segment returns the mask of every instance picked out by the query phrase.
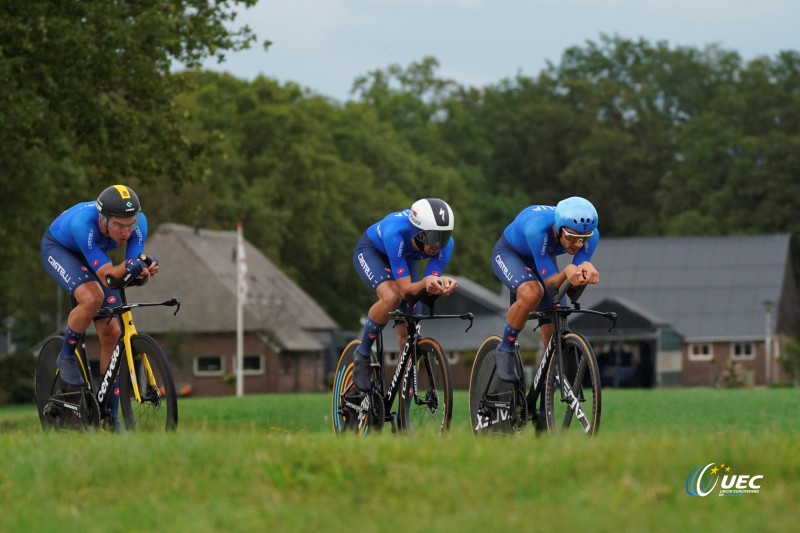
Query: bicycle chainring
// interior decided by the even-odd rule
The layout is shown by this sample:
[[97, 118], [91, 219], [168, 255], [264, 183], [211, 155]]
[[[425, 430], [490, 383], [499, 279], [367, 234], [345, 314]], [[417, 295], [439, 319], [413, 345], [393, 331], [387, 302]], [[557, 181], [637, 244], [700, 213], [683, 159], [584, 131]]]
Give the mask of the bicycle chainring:
[[513, 432], [518, 433], [523, 432], [528, 422], [527, 413], [527, 399], [523, 389], [520, 385], [514, 386], [514, 393], [515, 397], [512, 403], [511, 416], [511, 428]]
[[377, 392], [373, 390], [368, 397], [370, 398], [369, 405], [369, 421], [370, 429], [379, 432], [381, 431], [386, 417], [385, 414], [385, 408], [382, 396]]

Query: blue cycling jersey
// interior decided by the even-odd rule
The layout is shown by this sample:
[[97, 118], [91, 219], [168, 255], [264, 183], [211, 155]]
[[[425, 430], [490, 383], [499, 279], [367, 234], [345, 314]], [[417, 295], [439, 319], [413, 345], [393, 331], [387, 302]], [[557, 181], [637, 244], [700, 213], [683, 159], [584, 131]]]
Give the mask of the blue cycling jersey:
[[[116, 243], [103, 235], [98, 224], [99, 215], [95, 201], [79, 203], [60, 214], [49, 227], [49, 232], [56, 241], [65, 248], [73, 252], [80, 253], [84, 256], [89, 266], [96, 272], [104, 265], [111, 262], [107, 252], [118, 247]], [[136, 223], [128, 241], [125, 255], [127, 260], [138, 257], [144, 250], [144, 244], [147, 234], [147, 220], [143, 212], [138, 214]]]
[[391, 213], [367, 229], [366, 234], [372, 244], [383, 254], [387, 256], [395, 279], [405, 277], [410, 275], [408, 262], [430, 259], [425, 271], [425, 275], [441, 275], [451, 256], [454, 245], [454, 240], [452, 236], [445, 247], [441, 249], [437, 255], [430, 256], [421, 251], [416, 251], [412, 244], [412, 239], [420, 230], [409, 221], [410, 208], [402, 211]]
[[[561, 245], [554, 232], [555, 216], [555, 206], [539, 205], [533, 205], [524, 209], [504, 231], [503, 235], [514, 251], [527, 262], [532, 261], [542, 280], [559, 272], [554, 258], [567, 252]], [[571, 263], [577, 266], [583, 262], [591, 259], [600, 237], [599, 231], [595, 230], [593, 235], [575, 255]]]

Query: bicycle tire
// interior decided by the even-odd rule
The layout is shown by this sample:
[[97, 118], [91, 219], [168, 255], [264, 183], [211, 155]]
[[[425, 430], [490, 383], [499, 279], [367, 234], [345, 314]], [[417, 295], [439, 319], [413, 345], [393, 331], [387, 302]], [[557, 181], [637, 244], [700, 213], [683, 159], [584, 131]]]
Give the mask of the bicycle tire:
[[[382, 427], [385, 416], [385, 408], [382, 397], [378, 394], [374, 393], [366, 395], [357, 389], [353, 381], [353, 363], [356, 350], [360, 344], [360, 340], [353, 340], [346, 347], [340, 356], [334, 375], [331, 398], [331, 417], [334, 434], [353, 433], [367, 435], [370, 431], [379, 432]], [[361, 416], [351, 408], [347, 406], [347, 401], [358, 402], [360, 406], [367, 409], [367, 416]], [[373, 382], [379, 378], [377, 369], [373, 368], [372, 373]]]
[[61, 391], [60, 379], [57, 378], [57, 371], [56, 362], [64, 341], [64, 336], [53, 336], [46, 341], [39, 353], [35, 373], [35, 396], [39, 419], [44, 430], [52, 429], [52, 421], [45, 415], [44, 411], [52, 395]]
[[[133, 354], [134, 372], [131, 373], [127, 359], [124, 355], [120, 372], [120, 407], [126, 427], [130, 430], [147, 431], [176, 430], [178, 422], [178, 408], [176, 388], [168, 360], [158, 343], [152, 338], [146, 335], [134, 335], [131, 340]], [[143, 402], [138, 402], [133, 391], [131, 379], [132, 374], [136, 381]], [[153, 380], [148, 379], [151, 372]]]
[[[525, 397], [525, 387], [523, 370], [521, 361], [517, 360], [517, 370], [521, 378], [521, 383], [517, 385], [500, 380], [495, 371], [495, 366], [494, 352], [501, 342], [501, 338], [497, 336], [490, 336], [483, 342], [478, 351], [471, 371], [469, 392], [470, 420], [472, 430], [474, 434], [509, 434], [518, 433], [524, 430], [527, 417], [527, 403]], [[505, 410], [484, 407], [486, 400], [484, 395], [488, 390], [495, 401], [507, 401], [517, 406], [517, 415]]]
[[[561, 401], [560, 372], [558, 358], [554, 356], [548, 368], [545, 389], [545, 403], [547, 424], [549, 431], [556, 433], [584, 434], [590, 436], [596, 435], [600, 426], [601, 404], [601, 393], [600, 376], [596, 358], [589, 342], [578, 332], [568, 332], [562, 338], [562, 357], [564, 361], [566, 380], [573, 395]], [[577, 417], [578, 423], [572, 424]]]
[[[417, 363], [415, 368], [412, 356], [407, 358], [401, 374], [402, 381], [399, 393], [399, 426], [402, 431], [420, 434], [442, 434], [449, 431], [452, 419], [453, 403], [452, 377], [449, 364], [439, 343], [431, 338], [422, 338], [417, 343]], [[414, 394], [414, 383], [412, 375], [416, 375], [416, 394]]]

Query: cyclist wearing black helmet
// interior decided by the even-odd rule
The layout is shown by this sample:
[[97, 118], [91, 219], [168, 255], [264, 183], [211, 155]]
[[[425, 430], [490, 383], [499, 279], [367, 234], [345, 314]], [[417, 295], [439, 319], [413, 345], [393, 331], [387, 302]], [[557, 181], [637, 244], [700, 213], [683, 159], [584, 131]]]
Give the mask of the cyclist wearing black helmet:
[[[109, 288], [104, 281], [107, 274], [120, 279], [128, 274], [141, 279], [157, 274], [159, 267], [156, 260], [149, 265], [144, 261], [144, 244], [147, 234], [147, 219], [141, 211], [138, 197], [132, 189], [123, 185], [115, 185], [105, 189], [95, 201], [80, 203], [66, 210], [53, 221], [42, 239], [41, 250], [42, 264], [50, 276], [65, 290], [74, 297], [77, 303], [68, 316], [64, 342], [57, 364], [62, 381], [76, 387], [83, 385], [83, 378], [75, 358], [74, 351], [100, 307], [113, 306], [119, 299], [119, 292]], [[105, 371], [120, 333], [118, 321], [99, 320], [95, 322], [101, 349], [101, 373]], [[118, 428], [118, 382], [114, 383], [114, 391], [109, 400], [112, 422]], [[126, 246], [125, 262], [114, 266], [107, 252], [121, 246]]]
[[[430, 198], [416, 201], [410, 209], [392, 213], [368, 228], [357, 243], [353, 258], [354, 266], [362, 281], [376, 293], [377, 300], [369, 310], [362, 340], [355, 354], [354, 367], [354, 381], [358, 389], [367, 392], [370, 388], [369, 355], [375, 340], [388, 322], [390, 312], [399, 308], [406, 312], [410, 311], [404, 297], [417, 294], [424, 290], [431, 295], [449, 295], [458, 288], [455, 278], [441, 275], [450, 258], [454, 245], [452, 234], [454, 223], [453, 213], [449, 205], [441, 199]], [[429, 259], [422, 280], [416, 275], [415, 262]], [[406, 337], [405, 325], [401, 324], [395, 328], [401, 344]]]
[[[508, 311], [502, 341], [495, 353], [496, 368], [501, 379], [510, 383], [518, 380], [515, 361], [514, 344], [530, 313], [537, 309], [543, 310], [552, 306], [552, 297], [545, 289], [546, 285], [560, 286], [567, 278], [574, 287], [599, 283], [600, 275], [590, 261], [599, 241], [598, 216], [594, 206], [586, 199], [579, 197], [571, 197], [560, 201], [556, 206], [536, 205], [526, 207], [504, 231], [493, 250], [492, 266], [495, 274], [505, 286], [516, 293], [516, 299]], [[548, 345], [554, 327], [548, 319], [541, 319], [539, 323], [544, 347]], [[560, 272], [554, 258], [565, 253], [574, 257]]]

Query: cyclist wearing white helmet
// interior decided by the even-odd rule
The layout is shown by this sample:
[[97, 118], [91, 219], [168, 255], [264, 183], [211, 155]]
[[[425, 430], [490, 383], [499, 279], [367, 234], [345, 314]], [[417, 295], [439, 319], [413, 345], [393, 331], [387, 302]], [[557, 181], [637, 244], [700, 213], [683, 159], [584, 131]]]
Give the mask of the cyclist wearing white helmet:
[[[514, 352], [514, 343], [532, 311], [546, 309], [552, 306], [552, 297], [544, 288], [550, 284], [560, 286], [567, 278], [574, 287], [599, 283], [600, 275], [596, 268], [589, 262], [600, 238], [597, 228], [598, 216], [594, 206], [586, 199], [579, 197], [570, 197], [559, 202], [556, 206], [535, 205], [525, 208], [504, 231], [493, 251], [492, 266], [496, 276], [512, 291], [516, 292], [516, 299], [508, 311], [502, 341], [495, 353], [496, 365], [499, 377], [504, 381], [513, 382], [521, 377], [517, 375]], [[543, 319], [539, 321], [544, 346], [548, 345], [553, 329], [549, 319]], [[575, 257], [560, 273], [554, 257], [566, 253]]]
[[[83, 385], [83, 376], [77, 365], [74, 351], [100, 308], [114, 306], [119, 300], [119, 292], [108, 287], [105, 280], [106, 274], [120, 279], [129, 273], [142, 280], [157, 273], [159, 268], [156, 260], [148, 265], [142, 258], [147, 231], [147, 219], [141, 211], [139, 200], [133, 189], [123, 185], [114, 185], [103, 190], [96, 200], [77, 204], [64, 211], [51, 224], [43, 237], [41, 245], [41, 261], [47, 273], [77, 301], [76, 305], [68, 315], [64, 344], [57, 361], [61, 379], [65, 384], [77, 387]], [[101, 348], [100, 372], [105, 372], [120, 333], [120, 326], [116, 320], [96, 320], [95, 324]], [[109, 400], [113, 428], [119, 429], [117, 409], [118, 401], [118, 382], [114, 383], [114, 391]], [[108, 255], [109, 251], [126, 245], [125, 262], [114, 266]]]
[[[454, 215], [449, 205], [441, 199], [429, 198], [415, 201], [410, 209], [392, 213], [368, 228], [357, 243], [353, 257], [354, 267], [363, 282], [376, 293], [377, 299], [369, 311], [363, 337], [355, 355], [354, 381], [359, 390], [366, 391], [370, 389], [369, 355], [375, 340], [388, 322], [390, 312], [399, 308], [407, 312], [406, 296], [419, 294], [424, 290], [431, 295], [449, 295], [458, 288], [456, 280], [442, 274], [450, 258], [454, 245], [452, 234], [454, 226]], [[429, 260], [423, 277], [419, 280], [413, 264], [422, 260]], [[395, 327], [401, 345], [406, 336], [405, 325]]]

